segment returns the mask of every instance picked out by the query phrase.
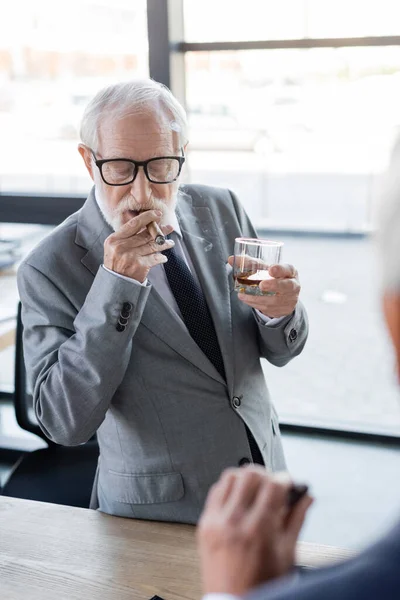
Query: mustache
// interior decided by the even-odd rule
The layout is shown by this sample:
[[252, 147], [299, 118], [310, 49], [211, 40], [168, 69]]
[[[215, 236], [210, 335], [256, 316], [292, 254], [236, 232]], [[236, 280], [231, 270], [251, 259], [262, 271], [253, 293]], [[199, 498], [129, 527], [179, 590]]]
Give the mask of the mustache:
[[139, 212], [143, 212], [149, 210], [153, 210], [157, 209], [161, 210], [165, 209], [165, 205], [163, 201], [157, 198], [153, 198], [149, 199], [149, 202], [145, 205], [135, 202], [135, 200], [129, 197], [123, 199], [119, 202], [117, 207], [113, 211], [113, 215], [118, 216], [129, 210]]

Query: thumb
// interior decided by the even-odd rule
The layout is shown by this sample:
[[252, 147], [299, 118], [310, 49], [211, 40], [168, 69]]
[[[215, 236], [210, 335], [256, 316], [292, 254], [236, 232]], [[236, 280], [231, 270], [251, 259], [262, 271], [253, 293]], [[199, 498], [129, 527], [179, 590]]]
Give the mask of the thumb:
[[232, 255], [228, 257], [228, 263], [231, 265], [229, 266], [233, 266], [234, 258], [234, 256]]

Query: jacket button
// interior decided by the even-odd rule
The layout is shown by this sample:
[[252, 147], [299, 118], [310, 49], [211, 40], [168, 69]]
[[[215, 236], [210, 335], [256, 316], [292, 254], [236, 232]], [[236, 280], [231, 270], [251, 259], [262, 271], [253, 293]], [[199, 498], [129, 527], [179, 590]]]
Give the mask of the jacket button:
[[298, 335], [297, 330], [293, 328], [293, 329], [290, 330], [289, 336], [289, 340], [292, 342], [293, 342], [297, 339]]
[[240, 467], [251, 463], [250, 459], [246, 457], [244, 457], [239, 460], [238, 464]]
[[131, 312], [133, 307], [132, 303], [128, 302], [124, 302], [122, 308], [123, 311], [125, 312], [125, 311], [129, 313]]
[[233, 396], [232, 403], [233, 407], [236, 408], [240, 407], [241, 403], [241, 399], [240, 398], [235, 396], [234, 398]]
[[116, 326], [116, 330], [119, 332], [121, 332], [125, 331], [126, 327], [126, 325], [124, 325], [119, 322], [118, 322]]
[[124, 317], [121, 312], [121, 314], [119, 318], [119, 323], [123, 325], [126, 325], [128, 323], [129, 317]]

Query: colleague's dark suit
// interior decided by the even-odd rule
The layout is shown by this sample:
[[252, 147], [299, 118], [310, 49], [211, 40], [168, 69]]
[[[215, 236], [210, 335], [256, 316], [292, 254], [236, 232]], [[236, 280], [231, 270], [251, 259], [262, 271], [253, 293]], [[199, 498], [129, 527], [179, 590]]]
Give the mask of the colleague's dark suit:
[[305, 575], [297, 581], [282, 581], [260, 587], [248, 595], [248, 600], [400, 600], [400, 521], [388, 534], [375, 544], [364, 551], [358, 556], [337, 566], [321, 570]]

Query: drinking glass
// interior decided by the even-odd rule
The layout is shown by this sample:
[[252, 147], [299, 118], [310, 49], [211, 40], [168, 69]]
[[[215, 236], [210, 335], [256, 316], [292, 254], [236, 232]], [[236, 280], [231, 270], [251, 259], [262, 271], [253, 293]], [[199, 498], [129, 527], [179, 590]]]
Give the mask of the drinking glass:
[[273, 278], [268, 272], [269, 267], [280, 262], [283, 243], [281, 242], [263, 239], [249, 238], [235, 238], [233, 273], [235, 282], [235, 290], [238, 292], [255, 295], [274, 295], [274, 292], [262, 292], [259, 286], [260, 282], [264, 280]]

